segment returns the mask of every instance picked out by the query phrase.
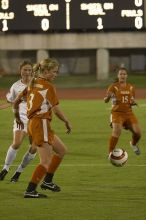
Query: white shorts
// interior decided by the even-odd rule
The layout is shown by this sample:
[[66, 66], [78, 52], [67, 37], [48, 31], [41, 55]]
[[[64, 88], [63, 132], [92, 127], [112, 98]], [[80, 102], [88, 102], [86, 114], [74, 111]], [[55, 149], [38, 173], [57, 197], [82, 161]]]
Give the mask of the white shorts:
[[14, 120], [13, 128], [13, 132], [20, 130], [21, 130], [27, 133], [28, 119], [27, 119], [23, 117], [21, 117], [21, 119], [24, 124], [24, 128], [22, 129], [18, 127], [17, 126], [16, 120]]

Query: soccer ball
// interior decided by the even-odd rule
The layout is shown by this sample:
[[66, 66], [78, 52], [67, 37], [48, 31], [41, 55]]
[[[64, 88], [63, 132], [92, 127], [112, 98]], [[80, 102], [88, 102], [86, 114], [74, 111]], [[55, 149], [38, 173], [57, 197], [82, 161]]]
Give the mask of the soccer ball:
[[128, 153], [123, 149], [122, 149], [118, 148], [120, 149], [116, 148], [110, 153], [109, 158], [110, 162], [115, 166], [120, 167], [124, 165], [126, 163], [128, 159]]

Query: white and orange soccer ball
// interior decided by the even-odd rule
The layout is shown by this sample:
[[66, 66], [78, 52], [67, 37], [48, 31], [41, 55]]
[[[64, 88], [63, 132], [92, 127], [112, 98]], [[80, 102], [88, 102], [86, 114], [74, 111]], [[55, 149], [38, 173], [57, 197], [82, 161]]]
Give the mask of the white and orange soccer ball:
[[115, 166], [120, 167], [122, 166], [127, 162], [128, 158], [128, 154], [124, 149], [116, 148], [110, 153], [109, 157], [109, 161]]

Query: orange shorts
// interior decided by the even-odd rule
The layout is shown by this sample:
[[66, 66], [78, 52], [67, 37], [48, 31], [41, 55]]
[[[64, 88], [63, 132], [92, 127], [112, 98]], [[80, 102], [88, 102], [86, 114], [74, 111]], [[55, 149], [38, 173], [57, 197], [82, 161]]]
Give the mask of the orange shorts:
[[137, 118], [136, 117], [133, 112], [126, 112], [128, 113], [122, 112], [112, 112], [111, 117], [111, 123], [116, 123], [120, 124], [125, 128], [127, 129], [131, 127], [132, 124], [137, 124], [138, 122]]
[[40, 146], [44, 143], [47, 143], [51, 145], [54, 138], [54, 133], [50, 126], [50, 121], [47, 119], [35, 118], [31, 118], [30, 120], [29, 118], [28, 129], [28, 133], [31, 143], [33, 143], [38, 146]]

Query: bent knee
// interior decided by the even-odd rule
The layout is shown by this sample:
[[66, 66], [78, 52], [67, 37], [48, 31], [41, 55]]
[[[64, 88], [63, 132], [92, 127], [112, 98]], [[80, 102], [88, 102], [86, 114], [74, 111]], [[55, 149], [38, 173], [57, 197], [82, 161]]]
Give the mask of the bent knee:
[[121, 133], [121, 130], [113, 130], [112, 135], [112, 136], [119, 137]]
[[68, 149], [66, 148], [65, 147], [63, 153], [64, 155], [68, 153]]
[[62, 157], [66, 156], [64, 155], [68, 153], [67, 148], [63, 148], [61, 149], [57, 152], [56, 152], [60, 158], [64, 158]]
[[16, 150], [20, 148], [21, 143], [13, 143], [12, 146], [12, 148]]
[[35, 154], [37, 151], [37, 149], [36, 148], [31, 146], [29, 150], [29, 151], [31, 154]]

